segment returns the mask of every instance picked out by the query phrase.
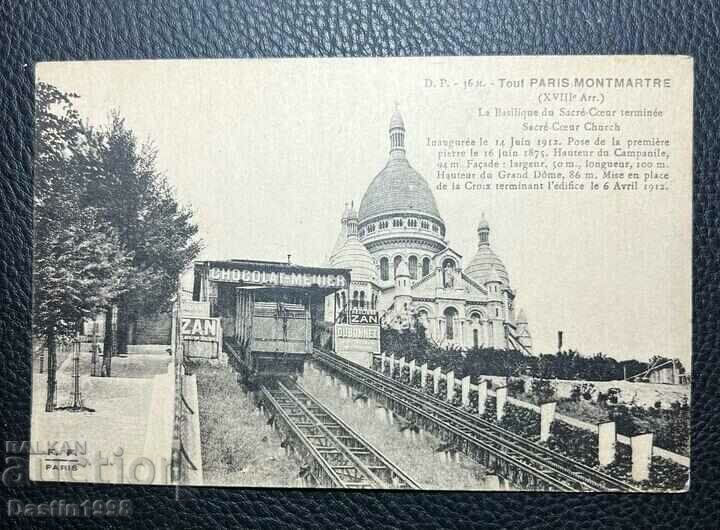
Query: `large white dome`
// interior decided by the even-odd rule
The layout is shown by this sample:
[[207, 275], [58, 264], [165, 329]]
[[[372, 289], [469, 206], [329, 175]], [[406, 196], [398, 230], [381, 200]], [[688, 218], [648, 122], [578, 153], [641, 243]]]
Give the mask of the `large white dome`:
[[400, 113], [396, 110], [391, 119], [389, 130], [390, 136], [390, 158], [384, 168], [378, 173], [369, 186], [361, 202], [359, 212], [359, 220], [361, 224], [372, 218], [385, 214], [404, 213], [411, 212], [430, 216], [442, 222], [440, 214], [433, 193], [424, 177], [410, 165], [405, 155], [405, 147], [404, 143], [405, 131], [404, 122]]
[[375, 265], [372, 257], [364, 245], [358, 240], [356, 236], [350, 236], [345, 243], [336, 254], [331, 257], [330, 264], [334, 267], [351, 269], [351, 277], [352, 281], [367, 281], [376, 282], [376, 276]]

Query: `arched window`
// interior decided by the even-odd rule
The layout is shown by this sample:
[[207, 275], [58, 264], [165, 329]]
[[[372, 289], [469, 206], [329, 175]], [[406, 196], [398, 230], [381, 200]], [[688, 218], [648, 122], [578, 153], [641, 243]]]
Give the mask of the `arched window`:
[[358, 291], [354, 291], [353, 293], [352, 302], [352, 306], [353, 308], [357, 308], [358, 306]]
[[380, 261], [380, 269], [381, 281], [385, 281], [389, 280], [389, 261], [387, 257], [383, 257]]
[[449, 340], [454, 340], [455, 330], [455, 319], [458, 314], [456, 309], [452, 307], [448, 307], [444, 312], [446, 323], [446, 338]]
[[409, 269], [410, 278], [414, 280], [417, 279], [417, 269], [418, 261], [416, 256], [410, 256], [408, 263]]
[[479, 348], [479, 334], [477, 329], [473, 329], [473, 345], [475, 349]]
[[423, 259], [422, 266], [422, 277], [423, 277], [427, 276], [430, 272], [430, 258], [426, 257]]
[[337, 293], [335, 295], [335, 305], [338, 310], [341, 306], [341, 300], [340, 295], [341, 294]]
[[361, 291], [359, 297], [360, 308], [365, 308], [365, 292], [363, 291]]
[[427, 311], [423, 310], [420, 310], [417, 314], [417, 319], [419, 323], [423, 328], [427, 329], [429, 321], [428, 319], [428, 315]]
[[341, 294], [341, 307], [343, 310], [345, 309], [347, 304], [345, 291], [344, 290]]
[[417, 227], [417, 220], [412, 218], [407, 221], [407, 223], [408, 227], [415, 228]]
[[394, 220], [393, 218], [393, 227], [397, 228], [398, 227], [402, 227], [403, 225], [403, 220], [399, 218], [395, 218]]
[[428, 230], [429, 228], [429, 222], [424, 220], [422, 220], [421, 223], [421, 229]]
[[397, 257], [396, 255], [393, 261], [394, 267], [394, 277], [396, 277], [397, 273], [397, 269], [402, 260], [402, 257], [398, 255]]

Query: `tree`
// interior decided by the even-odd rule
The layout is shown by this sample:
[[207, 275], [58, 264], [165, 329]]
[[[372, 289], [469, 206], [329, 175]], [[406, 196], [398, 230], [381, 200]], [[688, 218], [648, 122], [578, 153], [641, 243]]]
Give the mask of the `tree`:
[[[193, 223], [191, 208], [179, 206], [165, 176], [157, 170], [157, 151], [149, 142], [139, 146], [135, 136], [118, 113], [114, 112], [107, 127], [97, 132], [102, 168], [108, 178], [94, 186], [92, 197], [101, 199], [107, 221], [118, 231], [122, 249], [132, 256], [132, 268], [126, 284], [127, 288], [111, 302], [117, 306], [117, 351], [127, 351], [130, 323], [135, 319], [169, 309], [169, 301], [177, 290], [179, 274], [199, 255], [202, 246], [196, 238], [198, 227]], [[107, 333], [105, 351], [112, 351], [112, 335]], [[107, 309], [106, 330], [110, 330], [111, 308]], [[108, 364], [105, 370], [109, 376], [111, 355], [105, 355]]]
[[56, 339], [76, 335], [83, 319], [93, 314], [109, 300], [123, 291], [123, 279], [128, 271], [129, 257], [121, 248], [118, 236], [113, 227], [104, 221], [99, 210], [90, 206], [82, 207], [81, 197], [85, 196], [88, 182], [101, 177], [98, 164], [92, 161], [92, 143], [82, 125], [72, 102], [75, 95], [64, 93], [49, 84], [38, 83], [36, 97], [36, 124], [33, 246], [33, 333], [44, 338], [48, 352], [48, 376], [46, 410], [53, 411], [56, 397]]

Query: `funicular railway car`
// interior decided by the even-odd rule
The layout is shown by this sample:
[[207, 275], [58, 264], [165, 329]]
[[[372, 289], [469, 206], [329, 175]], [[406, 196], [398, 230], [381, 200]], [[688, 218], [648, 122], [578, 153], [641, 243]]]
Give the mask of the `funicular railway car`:
[[196, 262], [193, 298], [198, 301], [209, 301], [210, 316], [221, 318], [223, 333], [223, 347], [229, 362], [244, 381], [259, 381], [270, 378], [296, 376], [302, 374], [306, 357], [312, 353], [313, 321], [323, 321], [324, 302], [326, 295], [348, 288], [350, 282], [349, 269], [306, 267], [281, 262], [242, 260]]

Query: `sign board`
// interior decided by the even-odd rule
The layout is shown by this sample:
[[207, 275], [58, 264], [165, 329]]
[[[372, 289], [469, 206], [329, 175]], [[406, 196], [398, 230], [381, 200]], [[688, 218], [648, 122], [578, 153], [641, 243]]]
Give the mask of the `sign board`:
[[321, 287], [332, 287], [341, 288], [347, 285], [346, 277], [340, 274], [326, 273], [290, 272], [270, 271], [240, 267], [210, 267], [209, 276], [210, 281], [233, 282], [241, 282], [252, 285], [298, 287], [310, 287], [315, 285]]
[[354, 356], [367, 356], [380, 352], [380, 325], [335, 324], [335, 347], [336, 353], [344, 357], [352, 358]]
[[349, 316], [349, 324], [378, 324], [379, 320], [378, 313], [374, 311], [362, 311], [352, 310]]
[[182, 340], [190, 340], [210, 342], [218, 342], [221, 334], [220, 323], [220, 318], [196, 317], [183, 317], [181, 321], [181, 330]]

